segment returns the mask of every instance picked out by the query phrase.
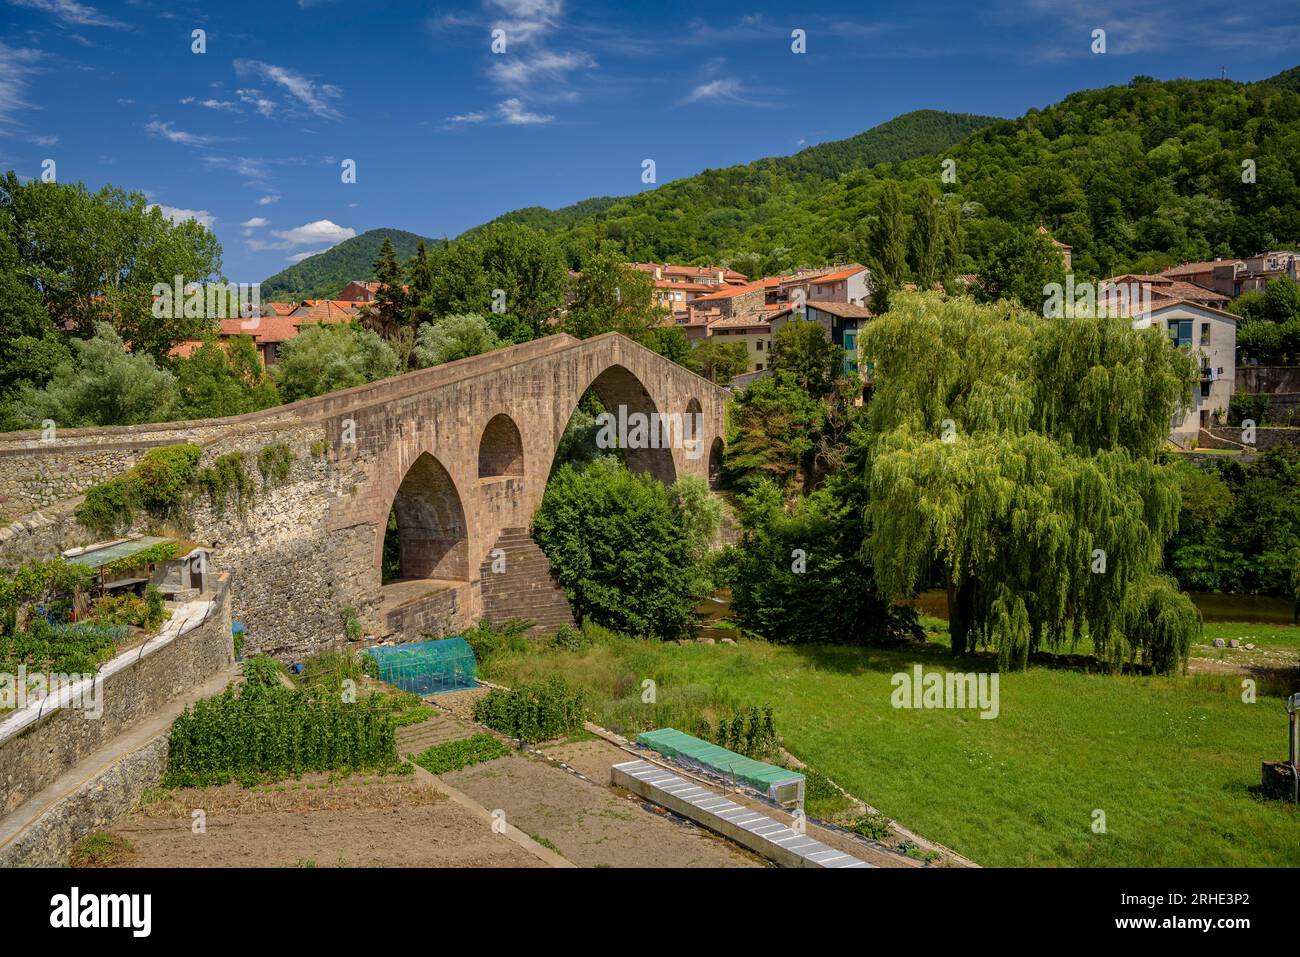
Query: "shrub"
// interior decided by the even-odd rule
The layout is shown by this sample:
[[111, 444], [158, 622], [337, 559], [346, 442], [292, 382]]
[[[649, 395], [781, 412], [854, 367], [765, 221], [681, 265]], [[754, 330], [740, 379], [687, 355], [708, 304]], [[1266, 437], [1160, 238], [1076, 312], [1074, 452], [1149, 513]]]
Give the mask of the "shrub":
[[577, 652], [583, 650], [588, 644], [586, 637], [580, 630], [568, 625], [563, 625], [556, 632], [553, 639], [556, 647], [564, 650]]
[[249, 658], [243, 663], [242, 672], [247, 687], [260, 690], [281, 687], [280, 677], [282, 670], [279, 662], [270, 656], [262, 654]]
[[51, 624], [46, 618], [37, 616], [31, 621], [29, 629], [0, 635], [0, 672], [16, 673], [19, 664], [25, 664], [28, 670], [67, 674], [92, 674], [97, 672], [101, 664], [113, 657], [118, 647], [129, 635], [129, 629], [124, 625], [85, 621], [69, 624]]
[[705, 589], [684, 528], [682, 506], [664, 485], [647, 475], [634, 475], [612, 458], [602, 457], [579, 469], [566, 465], [553, 473], [534, 523], [536, 540], [547, 555], [578, 616], [631, 634], [674, 637], [685, 632], [692, 620], [692, 608]]
[[780, 746], [775, 727], [772, 708], [766, 704], [761, 710], [754, 706], [720, 717], [715, 730], [703, 716], [695, 722], [692, 733], [697, 737], [707, 740], [736, 753], [759, 760], [765, 760], [776, 756]]
[[295, 455], [286, 443], [281, 442], [268, 445], [259, 451], [257, 459], [257, 465], [263, 481], [263, 486], [268, 488], [282, 484], [287, 480]]
[[349, 606], [340, 611], [340, 616], [343, 624], [345, 635], [348, 641], [353, 642], [359, 641], [363, 636], [363, 628], [355, 608]]
[[865, 837], [878, 841], [884, 841], [892, 835], [889, 818], [880, 812], [871, 812], [857, 818], [848, 825], [848, 829]]
[[474, 703], [473, 714], [474, 720], [505, 734], [532, 743], [553, 739], [582, 728], [587, 717], [587, 701], [583, 690], [571, 688], [562, 677], [552, 676], [542, 682], [534, 684], [522, 684], [510, 690], [496, 689]]
[[128, 471], [88, 489], [84, 501], [76, 508], [76, 517], [85, 527], [100, 534], [111, 535], [132, 525], [139, 511], [144, 511], [159, 521], [177, 517], [187, 499], [195, 473], [195, 467], [202, 453], [196, 444], [179, 444], [151, 449]]
[[527, 649], [527, 639], [523, 636], [531, 624], [525, 620], [519, 619], [512, 619], [498, 625], [485, 620], [477, 623], [474, 628], [464, 633], [463, 637], [470, 646], [479, 665], [483, 665], [493, 655], [503, 651], [521, 652]]
[[207, 490], [213, 509], [219, 514], [224, 513], [228, 501], [233, 498], [237, 511], [242, 514], [255, 494], [256, 489], [246, 469], [243, 453], [237, 451], [222, 455], [215, 459], [212, 465], [199, 471], [194, 477], [197, 484]]
[[511, 749], [492, 735], [480, 732], [468, 738], [433, 746], [414, 759], [415, 763], [434, 774], [448, 773], [465, 767], [495, 759], [510, 754]]

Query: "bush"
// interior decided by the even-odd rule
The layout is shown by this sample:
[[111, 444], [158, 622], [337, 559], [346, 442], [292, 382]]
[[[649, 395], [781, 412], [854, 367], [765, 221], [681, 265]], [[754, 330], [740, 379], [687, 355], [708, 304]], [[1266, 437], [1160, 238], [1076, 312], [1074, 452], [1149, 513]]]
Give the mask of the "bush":
[[263, 486], [268, 488], [283, 484], [287, 479], [293, 462], [296, 456], [286, 443], [281, 442], [268, 445], [260, 450], [257, 457], [257, 466], [263, 481]]
[[512, 619], [499, 625], [483, 620], [477, 623], [474, 628], [466, 632], [462, 636], [470, 646], [479, 665], [483, 665], [494, 655], [503, 651], [521, 652], [527, 649], [528, 641], [523, 635], [531, 625], [528, 621], [520, 619]]
[[712, 742], [731, 751], [758, 760], [768, 760], [777, 756], [780, 746], [774, 723], [772, 708], [766, 704], [761, 711], [755, 706], [719, 718], [716, 729], [702, 718], [697, 721], [693, 732], [695, 736]]
[[856, 818], [847, 828], [865, 837], [878, 841], [884, 841], [892, 835], [889, 818], [880, 812], [872, 812]]
[[568, 625], [564, 625], [557, 630], [553, 639], [556, 647], [564, 650], [577, 652], [583, 650], [588, 644], [586, 637], [580, 630]]
[[511, 754], [511, 749], [492, 735], [480, 732], [468, 738], [433, 746], [414, 759], [415, 763], [434, 774], [444, 774]]
[[553, 474], [534, 522], [536, 540], [549, 559], [580, 620], [589, 619], [626, 633], [673, 638], [685, 632], [692, 621], [692, 608], [704, 592], [703, 581], [686, 535], [681, 508], [666, 486], [647, 475], [634, 475], [612, 458], [600, 458], [580, 469], [565, 465]]
[[243, 453], [237, 451], [218, 456], [210, 467], [200, 470], [194, 477], [196, 483], [207, 490], [214, 511], [218, 514], [224, 513], [228, 501], [233, 498], [237, 511], [242, 514], [255, 494], [256, 488], [246, 469]]
[[93, 609], [93, 618], [96, 623], [109, 626], [116, 625], [129, 625], [151, 631], [158, 627], [166, 618], [166, 612], [161, 594], [155, 586], [149, 585], [146, 589], [146, 597], [142, 598], [130, 593], [106, 596], [95, 602]]
[[186, 501], [195, 473], [195, 467], [202, 453], [196, 444], [180, 444], [151, 449], [129, 470], [89, 489], [83, 502], [76, 508], [76, 517], [85, 527], [99, 534], [112, 535], [133, 525], [138, 511], [144, 511], [157, 520], [163, 521], [177, 517]]
[[560, 676], [553, 676], [538, 684], [522, 684], [510, 690], [496, 689], [474, 703], [473, 720], [503, 733], [530, 743], [554, 739], [582, 728], [587, 716], [586, 694], [580, 689], [572, 689]]

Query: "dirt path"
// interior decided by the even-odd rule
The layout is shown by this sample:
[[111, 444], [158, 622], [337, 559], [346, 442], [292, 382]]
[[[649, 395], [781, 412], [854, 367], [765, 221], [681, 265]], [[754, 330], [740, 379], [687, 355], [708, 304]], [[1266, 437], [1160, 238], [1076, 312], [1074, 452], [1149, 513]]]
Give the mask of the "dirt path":
[[539, 840], [554, 846], [564, 857], [581, 867], [763, 867], [765, 862], [704, 830], [673, 817], [661, 810], [621, 796], [609, 787], [594, 782], [608, 779], [609, 761], [602, 758], [589, 766], [593, 782], [587, 782], [537, 756], [519, 753], [442, 776], [444, 780], [489, 808], [504, 810], [507, 821]]
[[[137, 849], [123, 865], [144, 867], [317, 866], [478, 867], [541, 867], [543, 862], [424, 784], [408, 779], [354, 777], [332, 785], [324, 775], [307, 775], [303, 779], [247, 790], [236, 785], [174, 792], [169, 798], [137, 808], [113, 833], [128, 839]], [[192, 833], [193, 810], [204, 811], [206, 833]]]

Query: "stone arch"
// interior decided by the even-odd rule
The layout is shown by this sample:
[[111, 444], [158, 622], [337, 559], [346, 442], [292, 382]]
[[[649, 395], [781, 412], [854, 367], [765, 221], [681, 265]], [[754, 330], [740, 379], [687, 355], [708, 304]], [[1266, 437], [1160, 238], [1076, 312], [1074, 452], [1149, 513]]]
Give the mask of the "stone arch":
[[392, 510], [395, 515], [400, 553], [400, 577], [404, 579], [437, 579], [469, 581], [470, 573], [467, 522], [460, 494], [449, 472], [433, 455], [424, 451], [408, 469], [393, 499]]
[[494, 416], [487, 424], [480, 439], [478, 457], [478, 478], [486, 478], [504, 476], [521, 477], [524, 473], [524, 452], [520, 431], [509, 415], [502, 413]]
[[710, 488], [716, 491], [721, 487], [724, 451], [724, 445], [721, 437], [714, 437], [709, 450], [708, 465], [708, 483]]
[[[606, 409], [618, 423], [620, 415], [625, 422], [636, 412], [647, 417], [660, 412], [656, 403], [640, 380], [624, 366], [615, 363], [602, 371], [590, 384]], [[635, 473], [646, 472], [666, 485], [676, 481], [676, 469], [671, 448], [624, 448], [624, 457], [629, 470]], [[574, 408], [581, 396], [574, 398]]]

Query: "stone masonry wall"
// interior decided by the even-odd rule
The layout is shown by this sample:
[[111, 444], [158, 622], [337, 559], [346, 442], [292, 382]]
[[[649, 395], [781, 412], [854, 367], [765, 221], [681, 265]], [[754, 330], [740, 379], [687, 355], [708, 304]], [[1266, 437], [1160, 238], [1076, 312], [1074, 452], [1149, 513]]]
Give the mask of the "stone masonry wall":
[[101, 692], [103, 713], [98, 719], [88, 719], [80, 709], [60, 708], [0, 741], [0, 814], [7, 814], [102, 746], [162, 705], [233, 662], [228, 577], [221, 577], [214, 598], [214, 604], [203, 623], [174, 638], [170, 643], [104, 678]]

